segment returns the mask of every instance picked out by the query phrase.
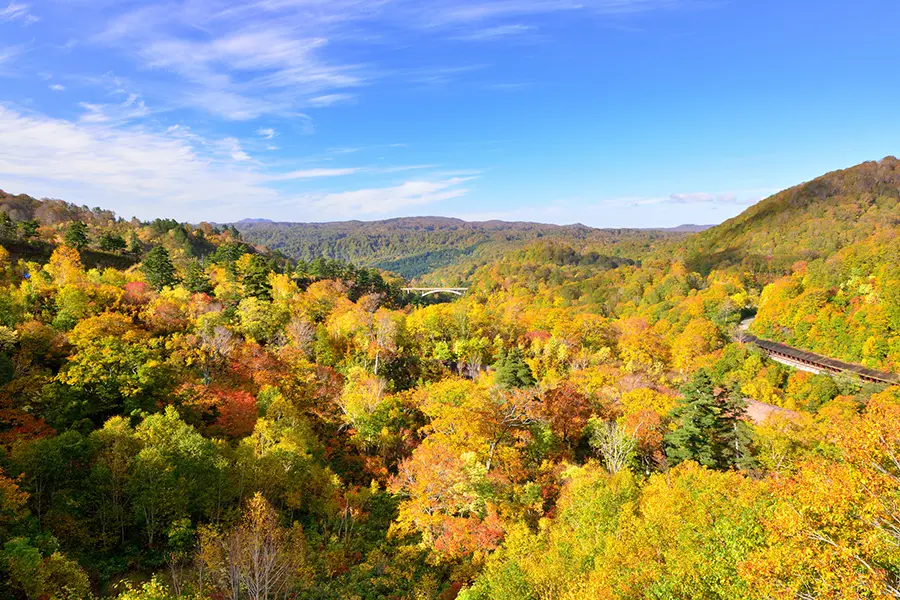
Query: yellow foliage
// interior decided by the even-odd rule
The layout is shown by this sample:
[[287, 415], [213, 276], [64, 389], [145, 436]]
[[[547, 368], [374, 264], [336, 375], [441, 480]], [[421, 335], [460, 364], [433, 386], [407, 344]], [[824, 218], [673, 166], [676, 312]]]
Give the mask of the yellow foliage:
[[53, 278], [58, 285], [64, 285], [70, 283], [75, 283], [83, 279], [85, 275], [80, 255], [76, 249], [68, 246], [59, 246], [52, 254], [47, 264], [44, 268]]

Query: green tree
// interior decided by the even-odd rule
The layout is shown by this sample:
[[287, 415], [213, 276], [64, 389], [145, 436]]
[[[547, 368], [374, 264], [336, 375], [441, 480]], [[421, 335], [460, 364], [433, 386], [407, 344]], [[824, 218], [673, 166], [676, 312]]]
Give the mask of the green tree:
[[187, 256], [195, 257], [195, 252], [189, 236], [184, 226], [178, 226], [172, 230], [172, 236], [175, 241], [183, 250]]
[[501, 351], [500, 355], [495, 365], [496, 370], [495, 383], [500, 387], [506, 389], [530, 387], [536, 383], [530, 367], [525, 361], [521, 350], [517, 347], [509, 351]]
[[188, 265], [186, 275], [184, 282], [184, 287], [189, 291], [193, 293], [202, 293], [209, 294], [213, 292], [213, 287], [209, 278], [199, 261], [193, 260]]
[[178, 281], [174, 265], [172, 263], [168, 251], [162, 245], [156, 245], [148, 254], [143, 262], [142, 269], [148, 280], [155, 289], [161, 290], [165, 287], [170, 286], [174, 286]]
[[9, 215], [5, 212], [0, 211], [0, 237], [10, 239], [15, 238], [17, 230], [16, 224], [12, 220]]
[[152, 408], [154, 401], [164, 394], [170, 373], [162, 358], [159, 346], [151, 340], [146, 332], [133, 326], [129, 318], [118, 314], [106, 314], [81, 320], [69, 334], [74, 351], [68, 362], [56, 377], [57, 381], [66, 385], [77, 395], [78, 400], [68, 402], [64, 407], [72, 419], [104, 417], [121, 410], [130, 413], [135, 410]]
[[129, 237], [128, 248], [128, 252], [136, 256], [141, 254], [143, 250], [143, 246], [140, 240], [135, 231], [131, 231]]
[[20, 234], [23, 239], [30, 239], [37, 236], [40, 224], [37, 220], [28, 220], [22, 221], [18, 224], [20, 230]]
[[164, 534], [177, 519], [211, 517], [219, 502], [226, 492], [223, 462], [214, 442], [205, 438], [191, 426], [183, 422], [174, 408], [170, 406], [162, 413], [149, 416], [135, 428], [134, 434], [142, 449], [134, 456], [132, 473], [128, 483], [136, 519], [142, 524], [150, 547], [169, 541]]
[[74, 248], [80, 252], [87, 247], [89, 243], [88, 234], [88, 227], [83, 221], [73, 221], [69, 226], [65, 234], [64, 239], [66, 244]]
[[118, 252], [126, 249], [126, 242], [121, 236], [112, 232], [104, 232], [99, 236], [98, 245], [101, 250], [108, 252]]
[[6, 543], [1, 556], [8, 562], [10, 583], [23, 592], [29, 600], [83, 600], [92, 597], [90, 590], [90, 583], [87, 575], [75, 561], [58, 552], [54, 552], [42, 559], [39, 549], [32, 546], [29, 539], [17, 538]]
[[242, 281], [245, 298], [253, 297], [258, 299], [267, 301], [272, 299], [271, 291], [272, 287], [269, 281], [270, 267], [262, 257], [258, 255], [253, 255], [250, 260], [244, 272]]
[[683, 397], [671, 414], [678, 427], [665, 437], [666, 453], [673, 465], [692, 460], [706, 467], [720, 469], [747, 466], [751, 459], [748, 449], [750, 434], [743, 416], [747, 405], [740, 396], [725, 388], [715, 386], [706, 370], [700, 370], [682, 390]]

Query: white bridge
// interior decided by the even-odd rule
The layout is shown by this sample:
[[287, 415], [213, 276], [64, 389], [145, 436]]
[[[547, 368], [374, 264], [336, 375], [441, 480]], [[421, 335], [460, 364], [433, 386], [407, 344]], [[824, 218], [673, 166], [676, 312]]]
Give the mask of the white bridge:
[[401, 289], [406, 292], [419, 294], [423, 297], [438, 293], [447, 293], [462, 296], [470, 288], [454, 287], [409, 287]]

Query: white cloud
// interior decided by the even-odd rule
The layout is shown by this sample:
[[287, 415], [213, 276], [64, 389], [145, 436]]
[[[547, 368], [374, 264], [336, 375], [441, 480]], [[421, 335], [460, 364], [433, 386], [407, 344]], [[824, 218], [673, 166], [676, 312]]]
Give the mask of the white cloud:
[[41, 116], [25, 115], [0, 105], [0, 175], [5, 187], [34, 195], [62, 197], [72, 202], [109, 207], [126, 216], [171, 216], [195, 220], [212, 219], [223, 220], [253, 211], [253, 204], [276, 200], [277, 192], [264, 186], [260, 174], [254, 169], [228, 157], [207, 152], [202, 144], [195, 144], [177, 129], [161, 133], [139, 128], [125, 128], [94, 120], [73, 122]]
[[53, 84], [49, 86], [49, 89], [55, 92], [61, 92], [66, 90], [65, 86], [60, 84]]
[[[246, 3], [230, 7], [213, 1], [208, 3], [183, 3], [163, 11], [153, 7], [144, 7], [116, 18], [95, 41], [125, 48], [149, 68], [174, 74], [179, 79], [173, 103], [207, 111], [228, 120], [246, 120], [269, 114], [290, 117], [303, 117], [296, 110], [304, 106], [325, 106], [350, 97], [341, 90], [362, 85], [367, 81], [360, 66], [324, 59], [324, 49], [329, 41], [309, 23], [298, 21], [298, 13], [281, 14], [294, 7], [289, 3]], [[319, 15], [312, 23], [328, 20], [324, 15]], [[320, 9], [327, 14], [330, 9], [323, 4]], [[256, 4], [255, 11], [243, 10]]]
[[32, 15], [29, 11], [30, 6], [26, 4], [22, 4], [14, 2], [10, 2], [5, 9], [0, 9], [0, 22], [7, 21], [21, 21], [26, 24], [30, 24], [39, 20], [39, 17]]
[[[361, 56], [359, 44], [377, 44], [401, 47], [410, 43], [403, 33], [472, 40], [516, 39], [537, 29], [543, 15], [560, 12], [618, 15], [684, 6], [701, 0], [200, 0], [175, 0], [166, 3], [126, 4], [127, 9], [110, 19], [102, 33], [91, 38], [96, 43], [112, 45], [147, 68], [172, 74], [175, 82], [167, 86], [166, 99], [172, 105], [205, 111], [227, 120], [249, 120], [265, 115], [292, 117], [305, 107], [325, 107], [355, 98], [351, 91], [391, 74], [372, 64], [349, 60], [347, 56]], [[463, 69], [431, 69], [422, 64], [419, 83], [442, 84], [458, 78]], [[24, 4], [10, 4], [17, 15]], [[352, 55], [342, 51], [353, 44]]]
[[506, 25], [501, 25], [479, 29], [464, 35], [457, 36], [455, 39], [475, 41], [486, 41], [510, 38], [516, 36], [521, 36], [529, 33], [535, 30], [536, 26], [517, 24], [508, 24]]
[[255, 132], [264, 138], [264, 139], [269, 140], [273, 139], [278, 133], [272, 128], [260, 128]]
[[725, 204], [736, 204], [747, 203], [746, 200], [740, 200], [736, 194], [731, 192], [719, 193], [716, 194], [701, 192], [695, 193], [672, 193], [665, 201], [681, 204], [708, 204], [712, 203]]
[[312, 169], [298, 170], [270, 175], [265, 178], [269, 181], [287, 181], [292, 180], [342, 176], [354, 174], [362, 170], [358, 168], [314, 168]]
[[20, 46], [10, 46], [8, 47], [0, 47], [0, 74], [3, 74], [4, 65], [11, 62], [25, 50]]
[[253, 160], [242, 148], [239, 140], [229, 136], [221, 141], [221, 145], [226, 148], [229, 156], [236, 162], [243, 162]]
[[123, 123], [144, 117], [151, 113], [142, 98], [136, 94], [128, 94], [126, 99], [122, 102], [117, 104], [100, 104], [83, 102], [78, 105], [85, 111], [81, 118], [82, 122], [93, 123], [110, 123], [114, 122]]
[[327, 107], [341, 102], [350, 100], [354, 98], [354, 95], [341, 93], [342, 94], [331, 94], [310, 98], [307, 102], [308, 105], [312, 107]]
[[89, 112], [89, 117], [71, 121], [35, 114], [24, 114], [0, 104], [0, 180], [7, 191], [62, 198], [72, 202], [107, 207], [126, 217], [133, 215], [148, 218], [165, 216], [194, 221], [208, 220], [227, 221], [253, 216], [306, 220], [323, 215], [343, 218], [355, 215], [383, 215], [408, 207], [429, 204], [468, 193], [462, 184], [472, 178], [457, 177], [410, 181], [392, 187], [302, 194], [280, 191], [271, 186], [277, 183], [293, 185], [309, 181], [353, 175], [359, 173], [382, 174], [422, 168], [426, 166], [315, 168], [274, 173], [246, 152], [238, 138], [208, 139], [179, 124], [160, 131], [94, 116], [102, 111]]
[[427, 205], [463, 196], [470, 191], [461, 185], [472, 178], [457, 177], [438, 181], [409, 181], [393, 187], [374, 188], [328, 194], [312, 202], [312, 207], [330, 216], [344, 218], [351, 218], [363, 215], [384, 215], [414, 207]]
[[529, 88], [532, 84], [523, 82], [519, 82], [517, 83], [498, 83], [488, 84], [482, 87], [488, 90], [503, 92], [511, 92], [520, 91]]
[[331, 154], [350, 154], [359, 152], [364, 148], [358, 147], [348, 147], [344, 148], [330, 148], [326, 151]]
[[586, 11], [604, 15], [619, 15], [682, 7], [694, 4], [696, 0], [489, 0], [472, 0], [460, 2], [459, 0], [445, 0], [422, 3], [420, 10], [420, 22], [432, 26], [495, 21], [506, 18], [532, 16], [558, 12]]

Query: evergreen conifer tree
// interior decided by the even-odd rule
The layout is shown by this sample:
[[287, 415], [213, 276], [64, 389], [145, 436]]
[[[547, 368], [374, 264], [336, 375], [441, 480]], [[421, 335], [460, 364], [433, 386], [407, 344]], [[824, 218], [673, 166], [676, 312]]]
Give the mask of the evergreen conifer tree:
[[73, 221], [69, 226], [64, 236], [64, 240], [67, 245], [74, 248], [80, 252], [88, 246], [89, 242], [87, 234], [88, 230], [87, 225], [81, 221]]
[[151, 284], [155, 289], [160, 290], [167, 286], [174, 286], [177, 282], [177, 278], [175, 268], [171, 261], [168, 251], [162, 245], [157, 245], [151, 250], [143, 261], [142, 270]]
[[137, 256], [141, 254], [143, 250], [143, 247], [140, 240], [135, 231], [132, 231], [129, 237], [128, 250], [129, 253]]
[[749, 466], [752, 460], [749, 450], [749, 430], [744, 420], [746, 404], [739, 395], [721, 387], [716, 387], [706, 370], [701, 370], [682, 389], [683, 397], [673, 412], [674, 419], [678, 425], [677, 429], [666, 436], [666, 454], [673, 465], [692, 459], [705, 467], [720, 469]]
[[7, 239], [12, 239], [16, 237], [17, 229], [16, 223], [11, 219], [9, 215], [5, 212], [0, 211], [0, 237]]
[[502, 349], [495, 365], [496, 370], [495, 383], [500, 387], [506, 389], [529, 387], [535, 385], [535, 380], [529, 366], [525, 361], [521, 349], [514, 348], [508, 352]]
[[213, 287], [209, 278], [199, 261], [194, 260], [189, 263], [184, 283], [184, 287], [189, 291], [193, 293], [212, 293]]
[[18, 224], [20, 229], [21, 237], [26, 240], [33, 238], [37, 236], [40, 224], [37, 220], [25, 220], [27, 221], [22, 221]]
[[103, 232], [98, 241], [98, 245], [101, 250], [109, 252], [116, 252], [125, 250], [126, 246], [125, 240], [117, 234], [109, 232]]
[[724, 397], [722, 403], [722, 411], [723, 421], [720, 433], [722, 446], [722, 458], [728, 466], [743, 469], [753, 468], [757, 464], [753, 456], [751, 448], [753, 433], [746, 419], [747, 402], [737, 389], [731, 389]]
[[270, 267], [260, 255], [253, 255], [250, 260], [248, 265], [244, 272], [242, 281], [244, 293], [244, 297], [255, 297], [261, 300], [271, 300], [271, 285], [269, 282]]

